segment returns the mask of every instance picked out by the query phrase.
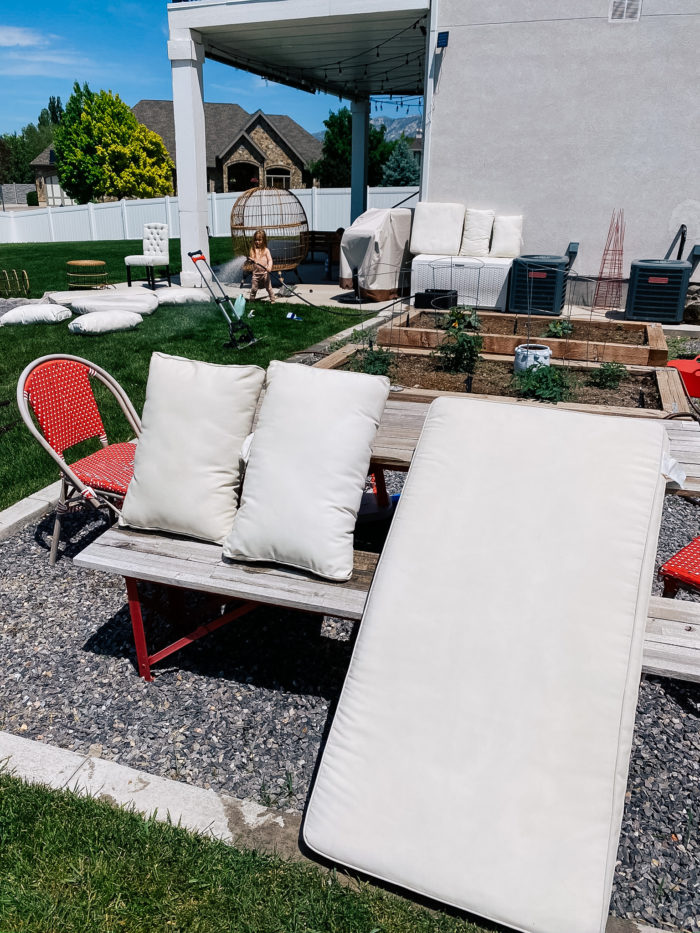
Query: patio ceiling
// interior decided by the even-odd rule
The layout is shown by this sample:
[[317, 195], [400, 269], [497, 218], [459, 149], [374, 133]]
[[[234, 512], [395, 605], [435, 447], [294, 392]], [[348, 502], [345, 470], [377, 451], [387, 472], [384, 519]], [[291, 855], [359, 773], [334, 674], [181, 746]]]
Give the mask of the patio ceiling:
[[171, 29], [183, 27], [197, 30], [201, 38], [208, 58], [308, 91], [322, 91], [359, 101], [375, 94], [423, 95], [429, 2], [413, 2], [406, 8], [393, 0], [383, 2], [356, 0], [307, 3], [303, 0], [231, 1], [192, 0], [172, 3], [169, 8]]

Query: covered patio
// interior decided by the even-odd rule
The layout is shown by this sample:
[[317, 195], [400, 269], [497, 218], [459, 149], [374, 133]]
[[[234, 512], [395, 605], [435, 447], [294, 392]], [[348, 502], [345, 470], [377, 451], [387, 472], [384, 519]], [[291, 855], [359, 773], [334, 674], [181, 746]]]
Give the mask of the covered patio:
[[[431, 52], [435, 45], [429, 0], [351, 0], [347, 2], [331, 0], [320, 8], [310, 0], [176, 0], [168, 7], [169, 31], [168, 53], [172, 68], [183, 270], [189, 267], [187, 253], [207, 245], [206, 165], [202, 67], [205, 57], [311, 93], [324, 92], [352, 101], [352, 191], [351, 216], [353, 220], [366, 209], [370, 97], [376, 94], [402, 96], [424, 95], [432, 63]], [[196, 273], [183, 272], [183, 284], [195, 284]]]

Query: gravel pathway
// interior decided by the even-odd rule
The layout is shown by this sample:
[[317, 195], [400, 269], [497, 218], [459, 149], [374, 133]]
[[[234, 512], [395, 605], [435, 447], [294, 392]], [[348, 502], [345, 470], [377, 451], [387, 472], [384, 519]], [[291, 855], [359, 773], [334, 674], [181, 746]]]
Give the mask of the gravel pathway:
[[[0, 588], [0, 650], [6, 674], [0, 681], [0, 728], [13, 733], [270, 805], [302, 809], [320, 746], [351, 655], [353, 624], [337, 620], [323, 620], [274, 608], [262, 609], [200, 641], [158, 667], [156, 682], [147, 685], [137, 675], [129, 620], [122, 579], [76, 568], [65, 556], [51, 570], [46, 549], [53, 519], [47, 517], [0, 544], [3, 578]], [[700, 686], [649, 677], [641, 683], [634, 745], [612, 904], [613, 913], [653, 925], [700, 932]], [[658, 555], [659, 564], [700, 532], [700, 506], [678, 497], [667, 497]], [[102, 519], [68, 518], [72, 540], [69, 558], [104, 529]], [[371, 547], [382, 528], [367, 525], [360, 546]], [[149, 627], [155, 638], [168, 636], [155, 614]], [[389, 475], [390, 492], [400, 488], [401, 477]], [[196, 612], [196, 597], [188, 608]]]

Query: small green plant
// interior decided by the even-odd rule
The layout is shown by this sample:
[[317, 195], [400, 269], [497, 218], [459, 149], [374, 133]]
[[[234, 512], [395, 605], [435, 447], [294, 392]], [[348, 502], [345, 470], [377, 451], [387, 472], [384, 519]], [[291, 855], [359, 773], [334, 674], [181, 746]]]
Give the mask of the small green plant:
[[513, 383], [517, 395], [523, 398], [529, 398], [552, 403], [563, 401], [570, 396], [571, 382], [569, 374], [563, 367], [547, 366], [533, 366], [514, 374]]
[[681, 337], [667, 337], [668, 353], [669, 359], [693, 359], [697, 356], [697, 351], [693, 350], [691, 342], [689, 338]]
[[449, 309], [442, 322], [442, 328], [446, 330], [467, 330], [477, 332], [481, 329], [481, 322], [475, 309], [471, 307], [462, 306], [458, 306]]
[[549, 323], [545, 337], [564, 338], [569, 336], [573, 333], [574, 327], [570, 320], [566, 319], [554, 321]]
[[350, 366], [352, 370], [371, 375], [388, 375], [394, 361], [394, 355], [387, 349], [374, 347], [371, 341], [368, 348], [360, 350], [351, 361]]
[[27, 206], [31, 206], [38, 207], [39, 203], [37, 190], [32, 191], [28, 191], [26, 195], [26, 200]]
[[599, 368], [591, 370], [588, 380], [590, 385], [603, 389], [617, 389], [622, 380], [627, 378], [627, 371], [623, 365], [617, 362], [604, 362]]
[[469, 332], [465, 330], [458, 329], [447, 334], [443, 343], [438, 347], [433, 355], [438, 361], [439, 368], [450, 373], [462, 373], [473, 375], [480, 358], [479, 354], [483, 345], [483, 340], [477, 333]]

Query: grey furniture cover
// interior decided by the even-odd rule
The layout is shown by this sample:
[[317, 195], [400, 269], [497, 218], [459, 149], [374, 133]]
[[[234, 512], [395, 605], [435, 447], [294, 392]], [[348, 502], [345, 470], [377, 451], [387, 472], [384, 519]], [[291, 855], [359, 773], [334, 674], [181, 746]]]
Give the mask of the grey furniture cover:
[[666, 434], [658, 422], [480, 401], [442, 398], [432, 404], [368, 599], [356, 646], [310, 799], [302, 834], [309, 847], [327, 858], [506, 925], [535, 933], [592, 933], [605, 928], [621, 822], [641, 666], [642, 644], [665, 484], [661, 471]]
[[361, 214], [343, 234], [340, 251], [340, 287], [353, 288], [353, 270], [357, 268], [360, 296], [367, 300], [376, 301], [390, 300], [399, 296], [409, 284], [410, 271], [409, 264], [410, 257], [408, 248], [411, 231], [412, 210], [403, 208], [391, 209], [372, 208]]

